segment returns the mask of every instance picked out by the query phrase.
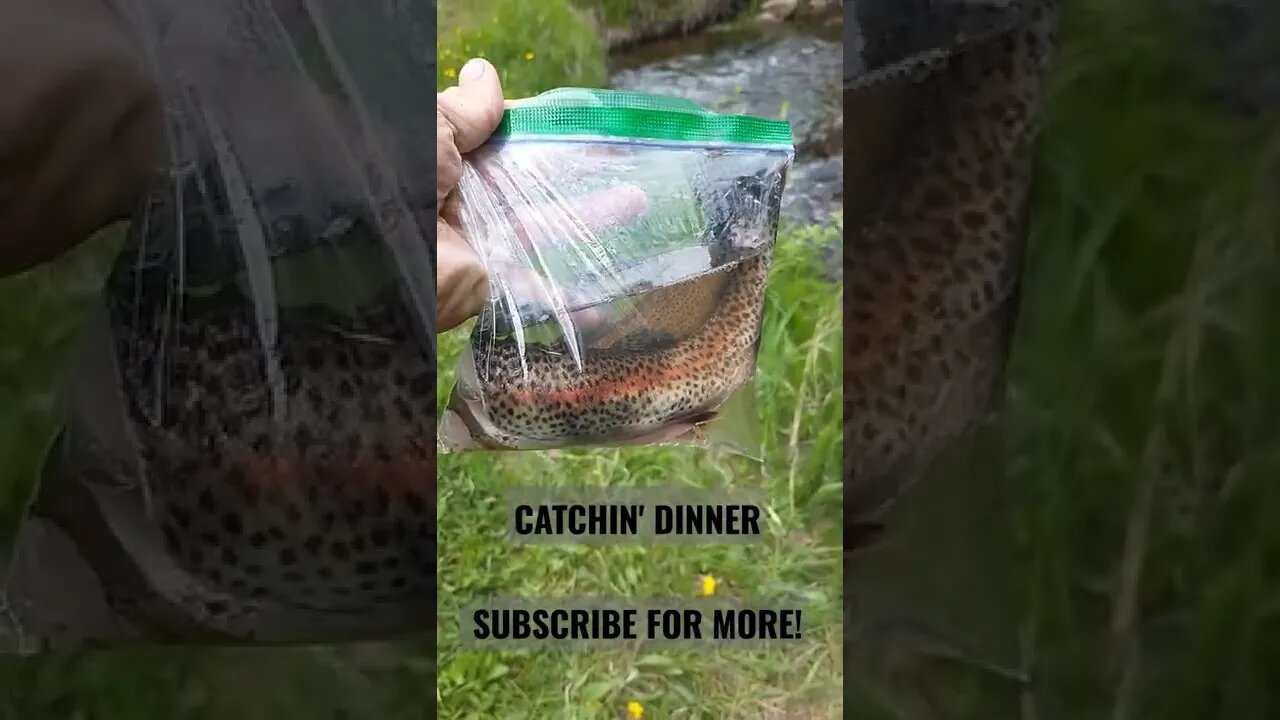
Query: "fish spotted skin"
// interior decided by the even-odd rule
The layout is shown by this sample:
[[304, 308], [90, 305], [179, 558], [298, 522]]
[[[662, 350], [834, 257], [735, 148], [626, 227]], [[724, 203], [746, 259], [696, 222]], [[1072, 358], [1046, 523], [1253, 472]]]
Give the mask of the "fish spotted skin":
[[125, 393], [143, 455], [152, 521], [162, 530], [167, 551], [227, 616], [244, 614], [263, 604], [337, 613], [378, 612], [381, 607], [420, 604], [434, 596], [435, 520], [434, 369], [404, 317], [388, 308], [365, 316], [353, 332], [350, 322], [319, 309], [286, 313], [278, 337], [279, 395], [273, 395], [251, 303], [231, 288], [210, 298], [186, 298], [178, 321], [165, 325], [165, 305], [115, 302], [113, 329]]
[[[491, 446], [509, 449], [636, 438], [676, 423], [703, 420], [753, 375], [763, 310], [764, 294], [771, 257], [771, 243], [763, 243], [763, 250], [720, 271], [724, 278], [708, 275], [654, 292], [663, 299], [694, 298], [714, 301], [714, 309], [689, 308], [685, 316], [702, 314], [706, 321], [686, 337], [670, 336], [654, 328], [639, 328], [630, 338], [664, 338], [654, 342], [629, 342], [626, 337], [605, 348], [585, 347], [579, 367], [563, 341], [550, 345], [527, 345], [522, 359], [518, 344], [509, 339], [491, 342], [479, 337], [473, 347], [477, 375], [488, 427], [480, 440]], [[704, 298], [696, 283], [720, 288], [715, 298]]]
[[909, 485], [943, 449], [992, 411], [1002, 396], [1004, 367], [1018, 305], [1018, 282], [1025, 240], [1033, 142], [1044, 73], [1056, 40], [1059, 0], [1029, 0], [1021, 5], [1022, 19], [1012, 29], [955, 50], [918, 85], [896, 88], [921, 100], [883, 128], [905, 127], [901, 155], [893, 155], [888, 177], [867, 176], [885, 187], [884, 199], [852, 226], [845, 245], [846, 319], [844, 380], [846, 526], [874, 517]]

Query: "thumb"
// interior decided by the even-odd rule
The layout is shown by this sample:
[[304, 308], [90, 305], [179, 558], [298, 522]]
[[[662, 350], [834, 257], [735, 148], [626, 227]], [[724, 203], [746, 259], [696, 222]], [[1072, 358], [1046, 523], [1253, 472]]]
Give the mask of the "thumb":
[[472, 151], [485, 142], [501, 122], [504, 109], [503, 94], [497, 70], [487, 60], [476, 58], [466, 63], [459, 73], [459, 85], [438, 94], [438, 121], [448, 124], [453, 131], [455, 143], [459, 152], [464, 154]]

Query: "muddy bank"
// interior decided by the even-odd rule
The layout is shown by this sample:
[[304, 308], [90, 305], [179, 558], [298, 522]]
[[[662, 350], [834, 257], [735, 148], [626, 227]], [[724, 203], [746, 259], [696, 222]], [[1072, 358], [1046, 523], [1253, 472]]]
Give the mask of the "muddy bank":
[[623, 14], [615, 12], [611, 18], [600, 11], [593, 12], [608, 50], [612, 53], [625, 51], [647, 43], [674, 37], [683, 37], [697, 33], [715, 24], [733, 20], [753, 6], [752, 0], [658, 0], [654, 2], [639, 2]]
[[756, 19], [776, 22], [839, 18], [842, 4], [836, 0], [659, 0], [655, 2], [638, 2], [631, 8], [603, 10], [594, 7], [586, 11], [594, 17], [600, 33], [610, 53], [625, 52], [649, 43], [695, 35], [715, 25], [737, 20]]

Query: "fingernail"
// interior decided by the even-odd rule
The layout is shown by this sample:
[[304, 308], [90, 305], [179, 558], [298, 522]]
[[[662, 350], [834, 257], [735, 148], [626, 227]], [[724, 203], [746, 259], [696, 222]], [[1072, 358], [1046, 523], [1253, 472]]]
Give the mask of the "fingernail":
[[460, 80], [474, 81], [482, 78], [487, 70], [488, 63], [482, 59], [476, 58], [469, 61], [464, 65], [459, 74]]

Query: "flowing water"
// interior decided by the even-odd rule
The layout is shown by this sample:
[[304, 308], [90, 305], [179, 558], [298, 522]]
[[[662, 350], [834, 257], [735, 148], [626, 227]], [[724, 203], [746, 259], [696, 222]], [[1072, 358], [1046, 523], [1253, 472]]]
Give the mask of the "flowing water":
[[613, 57], [612, 87], [621, 89], [677, 95], [693, 100], [716, 112], [737, 112], [787, 119], [794, 127], [797, 155], [784, 198], [783, 217], [804, 224], [823, 222], [843, 208], [841, 63], [843, 58], [839, 23], [822, 22], [773, 24], [745, 21], [692, 36], [659, 42]]

